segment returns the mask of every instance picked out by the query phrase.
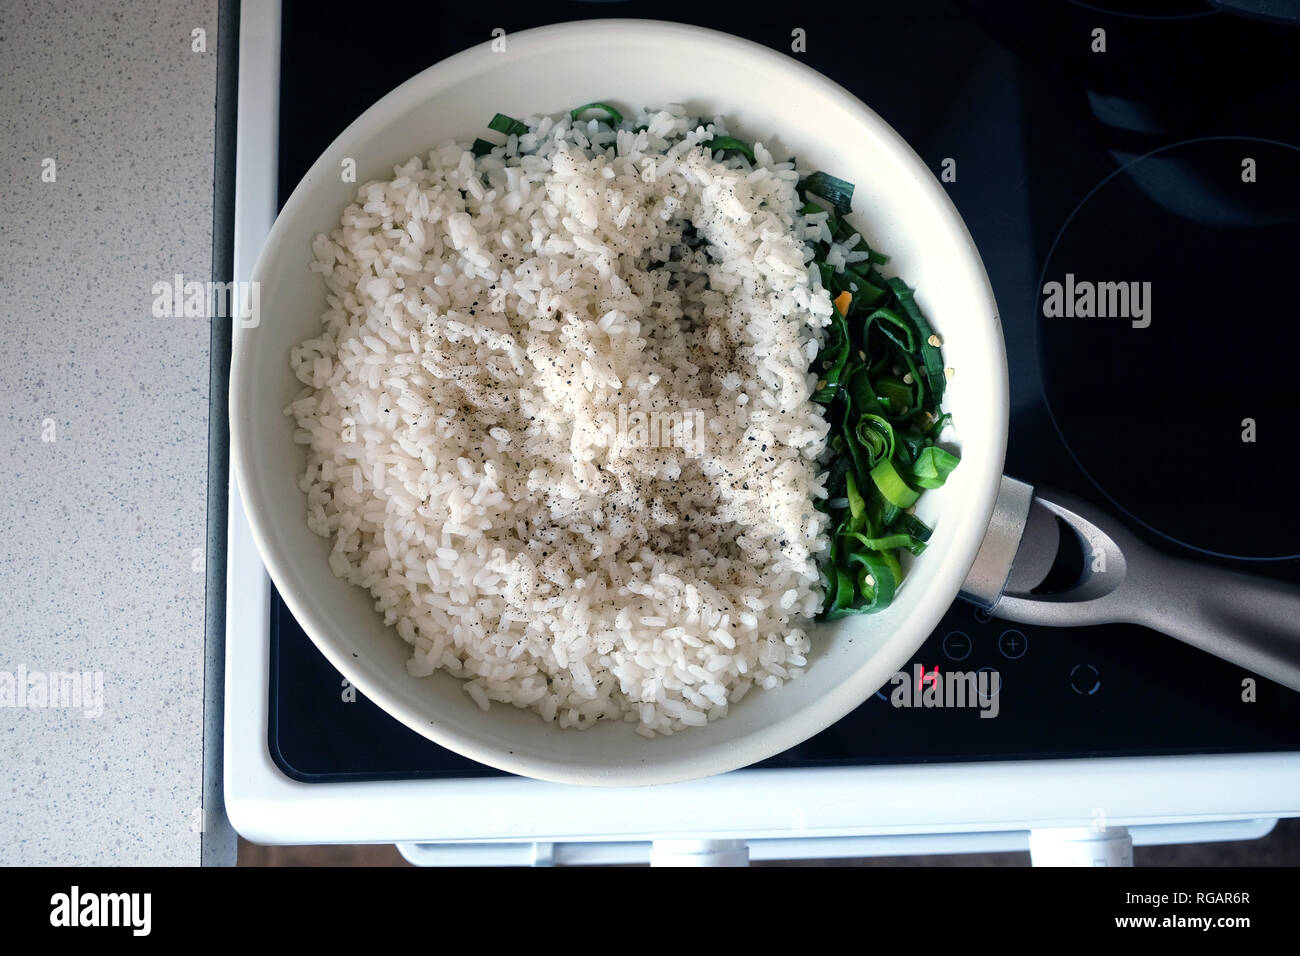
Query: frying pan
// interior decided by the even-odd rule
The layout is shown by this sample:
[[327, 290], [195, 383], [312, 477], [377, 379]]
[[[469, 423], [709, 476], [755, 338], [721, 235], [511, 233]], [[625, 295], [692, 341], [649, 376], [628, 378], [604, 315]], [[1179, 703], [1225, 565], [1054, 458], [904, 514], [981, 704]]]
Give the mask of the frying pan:
[[[996, 304], [976, 247], [944, 190], [920, 159], [884, 121], [851, 94], [791, 57], [716, 31], [650, 21], [607, 20], [549, 26], [484, 42], [417, 75], [372, 106], [330, 145], [295, 189], [272, 229], [251, 278], [259, 286], [259, 314], [234, 329], [230, 414], [233, 472], [255, 540], [274, 583], [294, 616], [328, 659], [358, 690], [403, 723], [445, 747], [500, 769], [555, 781], [591, 785], [646, 785], [683, 780], [743, 767], [801, 743], [857, 707], [911, 659], [959, 592], [1014, 620], [1068, 624], [1137, 619], [1300, 687], [1294, 638], [1276, 622], [1300, 620], [1300, 602], [1291, 591], [1262, 582], [1179, 568], [1175, 575], [1106, 518], [1054, 494], [1040, 494], [1002, 475], [1008, 418], [1007, 365]], [[394, 166], [448, 138], [471, 138], [498, 111], [512, 115], [554, 113], [598, 98], [628, 107], [682, 102], [695, 116], [725, 115], [733, 131], [855, 183], [854, 220], [872, 246], [890, 253], [890, 269], [907, 280], [944, 343], [945, 362], [956, 370], [945, 397], [963, 461], [944, 486], [921, 497], [918, 515], [935, 529], [929, 548], [913, 563], [892, 605], [882, 613], [817, 626], [806, 674], [778, 689], [751, 693], [724, 719], [668, 737], [644, 740], [630, 724], [602, 725], [587, 731], [562, 730], [529, 712], [498, 704], [484, 713], [449, 674], [413, 679], [404, 668], [409, 648], [373, 611], [369, 595], [334, 578], [327, 561], [329, 543], [306, 528], [304, 497], [297, 483], [306, 463], [284, 410], [300, 387], [289, 368], [289, 349], [317, 332], [325, 306], [323, 285], [309, 267], [312, 238], [333, 228], [361, 182], [391, 177]], [[1098, 539], [1110, 562], [1069, 594], [1041, 597], [1031, 593], [1061, 527], [1047, 512]], [[343, 181], [340, 171], [354, 164], [357, 183]], [[1243, 638], [1236, 627], [1248, 623], [1262, 628]]]

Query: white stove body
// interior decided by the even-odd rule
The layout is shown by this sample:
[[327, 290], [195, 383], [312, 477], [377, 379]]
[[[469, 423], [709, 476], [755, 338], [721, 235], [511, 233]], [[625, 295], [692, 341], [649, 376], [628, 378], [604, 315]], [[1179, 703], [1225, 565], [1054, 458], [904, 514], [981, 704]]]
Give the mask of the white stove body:
[[[500, 864], [631, 862], [650, 860], [655, 840], [660, 861], [735, 862], [735, 841], [742, 841], [753, 860], [1019, 850], [1034, 849], [1036, 860], [1108, 865], [1124, 863], [1125, 827], [1135, 845], [1255, 838], [1270, 832], [1278, 817], [1300, 815], [1300, 753], [1020, 761], [787, 770], [743, 770], [707, 779], [647, 789], [580, 788], [517, 777], [313, 784], [290, 780], [273, 762], [268, 749], [270, 580], [258, 554], [232, 479], [229, 508], [224, 765], [225, 806], [236, 831], [254, 842], [273, 844], [336, 843], [398, 843], [413, 863]], [[276, 214], [280, 16], [279, 3], [245, 3], [240, 14], [234, 279], [247, 280]]]

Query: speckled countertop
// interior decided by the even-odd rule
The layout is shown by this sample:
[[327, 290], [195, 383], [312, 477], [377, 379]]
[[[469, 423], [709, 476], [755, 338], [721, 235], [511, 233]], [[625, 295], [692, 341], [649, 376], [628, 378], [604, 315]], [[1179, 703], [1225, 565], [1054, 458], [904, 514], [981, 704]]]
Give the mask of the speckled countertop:
[[[0, 458], [5, 492], [0, 503], [0, 864], [191, 864], [199, 862], [202, 794], [205, 527], [210, 329], [206, 319], [154, 317], [152, 285], [180, 274], [204, 282], [211, 277], [217, 1], [193, 0], [153, 3], [8, 1], [0, 6], [0, 366]], [[78, 674], [51, 697], [51, 674]]]

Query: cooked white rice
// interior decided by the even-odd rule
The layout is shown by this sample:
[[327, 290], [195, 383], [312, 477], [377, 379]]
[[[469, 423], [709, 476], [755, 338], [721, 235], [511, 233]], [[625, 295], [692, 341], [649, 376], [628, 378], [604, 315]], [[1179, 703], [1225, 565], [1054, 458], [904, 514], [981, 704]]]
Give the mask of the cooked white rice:
[[292, 368], [306, 387], [289, 408], [309, 460], [303, 480], [310, 528], [332, 540], [331, 567], [341, 578], [369, 590], [385, 620], [413, 647], [409, 673], [451, 672], [482, 708], [497, 700], [532, 710], [564, 727], [589, 727], [599, 719], [632, 721], [648, 737], [720, 718], [753, 687], [771, 689], [800, 675], [809, 662], [808, 622], [822, 602], [815, 557], [827, 546], [818, 467], [827, 432], [808, 368], [833, 307], [810, 265], [803, 238], [823, 233], [825, 216], [799, 216], [795, 170], [755, 145], [756, 162], [714, 159], [699, 143], [723, 131], [720, 123], [698, 126], [677, 107], [640, 114], [617, 132], [592, 122], [530, 118], [533, 131], [478, 159], [451, 141], [394, 169], [393, 180], [363, 184], [333, 233], [316, 237], [314, 266], [329, 290], [322, 334], [292, 350]]

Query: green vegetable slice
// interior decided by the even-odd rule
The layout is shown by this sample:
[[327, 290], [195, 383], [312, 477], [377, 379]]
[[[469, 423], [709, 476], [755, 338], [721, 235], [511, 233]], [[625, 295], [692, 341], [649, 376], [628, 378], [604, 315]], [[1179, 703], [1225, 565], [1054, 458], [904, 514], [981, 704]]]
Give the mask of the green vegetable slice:
[[851, 346], [846, 319], [836, 311], [826, 346], [822, 350], [816, 361], [819, 378], [819, 387], [812, 397], [813, 401], [825, 404], [831, 401], [838, 390], [849, 359]]
[[755, 163], [755, 156], [750, 146], [744, 142], [731, 136], [716, 136], [702, 144], [712, 152], [721, 151], [725, 153], [732, 152], [738, 152], [746, 157], [751, 163]]
[[960, 461], [956, 456], [937, 446], [931, 445], [921, 450], [910, 469], [911, 484], [924, 489], [940, 488]]
[[915, 303], [913, 291], [899, 278], [889, 278], [887, 283], [894, 294], [901, 309], [915, 326], [920, 353], [927, 378], [927, 382], [936, 406], [942, 399], [946, 384], [946, 378], [941, 354], [938, 347], [934, 343], [938, 338]]
[[919, 493], [908, 486], [890, 460], [882, 460], [871, 469], [870, 475], [876, 487], [888, 502], [899, 508], [908, 508], [919, 498]]
[[609, 124], [616, 127], [622, 124], [623, 120], [622, 114], [612, 106], [602, 102], [592, 102], [571, 110], [570, 115], [572, 121], [577, 122], [581, 114], [593, 110], [600, 111], [604, 113]]
[[875, 613], [891, 604], [902, 575], [901, 565], [889, 552], [864, 549], [852, 552], [850, 560], [859, 566], [856, 578], [862, 604], [855, 609], [856, 613]]
[[851, 210], [851, 202], [854, 189], [854, 185], [831, 175], [819, 171], [811, 174], [798, 184], [801, 190], [820, 197], [830, 203], [838, 214], [847, 215]]
[[488, 124], [488, 129], [508, 135], [522, 135], [529, 132], [529, 128], [525, 123], [501, 113], [496, 113]]

